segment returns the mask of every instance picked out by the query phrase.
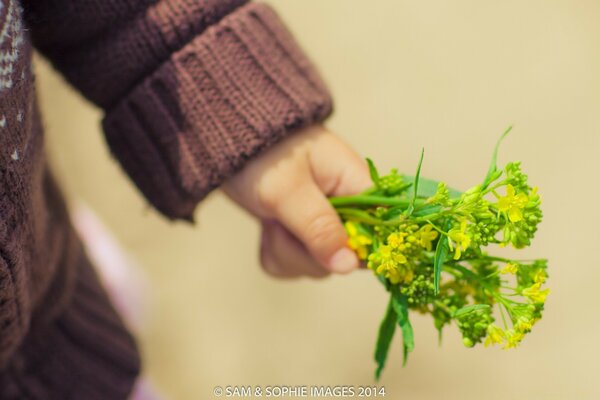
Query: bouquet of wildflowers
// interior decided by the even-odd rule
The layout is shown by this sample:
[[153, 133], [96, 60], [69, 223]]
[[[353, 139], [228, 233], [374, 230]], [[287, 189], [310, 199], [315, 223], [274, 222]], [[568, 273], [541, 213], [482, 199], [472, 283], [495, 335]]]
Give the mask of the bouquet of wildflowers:
[[491, 165], [483, 182], [462, 193], [447, 187], [444, 183], [421, 178], [420, 173], [423, 153], [414, 178], [406, 177], [394, 170], [382, 177], [369, 159], [373, 187], [359, 195], [333, 198], [329, 199], [343, 220], [349, 236], [349, 244], [390, 293], [390, 299], [379, 330], [375, 353], [377, 379], [383, 370], [391, 342], [397, 327], [402, 332], [405, 363], [408, 353], [414, 349], [414, 339], [408, 310], [431, 315], [435, 326], [440, 333], [445, 326], [454, 322], [462, 334], [464, 346], [471, 347], [482, 342], [487, 345], [498, 344], [506, 349], [516, 347], [540, 318], [549, 289], [543, 287], [548, 276], [545, 259], [527, 260], [509, 259], [488, 254], [487, 249], [490, 245], [510, 246], [520, 250], [530, 245], [542, 216], [537, 188], [531, 187], [518, 162], [511, 162], [501, 169], [496, 166], [496, 156], [500, 142], [510, 129], [500, 138], [493, 155]]

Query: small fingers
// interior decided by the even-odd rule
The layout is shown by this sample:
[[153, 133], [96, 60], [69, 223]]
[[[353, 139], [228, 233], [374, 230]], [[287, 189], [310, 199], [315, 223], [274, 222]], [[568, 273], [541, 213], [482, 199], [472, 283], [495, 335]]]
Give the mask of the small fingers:
[[275, 211], [277, 219], [295, 236], [299, 239], [313, 257], [323, 266], [331, 272], [346, 273], [359, 268], [359, 261], [355, 253], [347, 247], [348, 237], [339, 217], [334, 209], [314, 182], [310, 181], [294, 189], [284, 197], [277, 206]]
[[329, 272], [313, 259], [301, 242], [300, 242], [282, 226], [278, 222], [263, 222], [263, 232], [261, 246], [261, 263], [265, 272], [276, 277], [287, 278], [306, 276], [321, 278], [329, 275]]

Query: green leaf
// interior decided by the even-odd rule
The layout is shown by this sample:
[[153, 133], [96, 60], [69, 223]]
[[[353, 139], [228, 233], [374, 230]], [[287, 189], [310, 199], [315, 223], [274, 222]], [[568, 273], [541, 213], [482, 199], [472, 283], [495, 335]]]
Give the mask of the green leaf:
[[441, 211], [442, 207], [438, 205], [427, 204], [418, 208], [418, 209], [414, 211], [412, 215], [415, 217], [422, 217], [437, 213]]
[[[439, 182], [439, 181], [434, 180], [422, 177], [420, 177], [417, 195], [418, 198], [428, 198], [436, 194]], [[459, 198], [463, 193], [453, 188], [447, 187], [451, 198]], [[414, 180], [415, 178], [407, 175], [403, 175], [403, 178], [407, 180]], [[408, 196], [414, 196], [414, 187], [412, 191], [408, 191]]]
[[400, 205], [401, 206], [393, 206], [388, 209], [382, 216], [382, 220], [386, 221], [400, 217], [405, 211], [406, 209], [404, 206]]
[[474, 305], [469, 305], [462, 308], [454, 312], [453, 316], [454, 318], [458, 317], [463, 316], [472, 312], [476, 312], [482, 310], [489, 309], [491, 305], [485, 304], [472, 304]]
[[392, 289], [393, 306], [396, 312], [399, 325], [401, 329], [403, 340], [403, 365], [406, 365], [409, 352], [413, 351], [414, 347], [414, 335], [411, 323], [410, 324], [409, 316], [408, 301], [406, 296], [400, 293], [398, 286], [394, 286]]
[[380, 325], [376, 346], [374, 357], [377, 364], [375, 375], [375, 379], [378, 380], [385, 365], [390, 345], [392, 341], [395, 331], [398, 317], [394, 307], [393, 306], [393, 297], [390, 297], [386, 313]]
[[417, 198], [418, 192], [419, 181], [420, 177], [420, 173], [424, 156], [424, 149], [422, 149], [414, 181], [413, 188], [413, 194], [411, 202], [407, 210], [407, 215], [410, 216], [414, 210], [414, 205]]
[[[435, 252], [434, 259], [434, 292], [436, 296], [439, 292], [440, 280], [442, 267], [446, 260], [449, 252], [449, 248], [448, 237], [442, 234], [438, 241]], [[451, 220], [446, 220], [442, 229], [446, 232], [450, 229], [451, 225]]]
[[379, 182], [380, 178], [379, 174], [372, 160], [368, 158], [366, 158], [370, 174], [371, 179], [375, 186], [379, 186]]
[[486, 176], [482, 185], [482, 190], [487, 188], [488, 185], [494, 180], [493, 178], [495, 175], [497, 180], [497, 156], [499, 149], [500, 145], [504, 139], [512, 129], [512, 126], [509, 126], [501, 136], [497, 142], [493, 153], [491, 162]]

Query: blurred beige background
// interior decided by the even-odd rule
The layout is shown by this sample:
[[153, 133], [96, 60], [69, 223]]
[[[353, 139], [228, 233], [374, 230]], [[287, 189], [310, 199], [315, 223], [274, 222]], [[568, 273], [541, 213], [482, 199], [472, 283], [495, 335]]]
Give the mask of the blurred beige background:
[[[443, 179], [455, 187], [466, 188], [482, 179], [495, 140], [510, 123], [516, 128], [502, 148], [500, 162], [519, 159], [544, 198], [545, 221], [528, 255], [550, 258], [551, 290], [544, 319], [516, 352], [480, 348], [464, 349], [454, 327], [447, 330], [441, 348], [430, 318], [413, 316], [417, 345], [406, 368], [401, 367], [401, 342], [396, 339], [382, 383], [391, 399], [599, 399], [598, 374], [600, 320], [595, 304], [600, 267], [595, 256], [599, 244], [600, 98], [600, 2], [593, 0], [443, 1], [271, 0], [321, 70], [336, 98], [336, 113], [327, 124], [365, 155], [369, 155], [386, 169], [395, 166], [412, 173], [421, 147], [426, 147], [423, 175]], [[73, 204], [78, 198], [91, 205], [128, 251], [142, 264], [148, 276], [150, 313], [140, 337], [147, 374], [167, 399], [209, 399], [214, 385], [373, 385], [372, 351], [377, 327], [386, 303], [384, 292], [368, 272], [322, 281], [278, 282], [262, 274], [257, 263], [258, 229], [256, 223], [216, 193], [201, 205], [197, 213], [198, 226], [169, 223], [151, 210], [110, 157], [98, 127], [101, 114], [76, 94], [40, 60], [37, 69], [52, 161]]]

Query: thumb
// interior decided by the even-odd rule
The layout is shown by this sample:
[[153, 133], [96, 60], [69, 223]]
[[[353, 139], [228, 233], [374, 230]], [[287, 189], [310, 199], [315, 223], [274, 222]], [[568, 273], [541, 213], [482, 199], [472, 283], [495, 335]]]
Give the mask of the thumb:
[[309, 161], [311, 166], [311, 170], [318, 187], [325, 193], [330, 196], [343, 196], [356, 194], [361, 192], [372, 186], [372, 183], [366, 161], [362, 158], [350, 147], [336, 136], [332, 134], [328, 134], [321, 137], [319, 146], [313, 146], [309, 154]]

